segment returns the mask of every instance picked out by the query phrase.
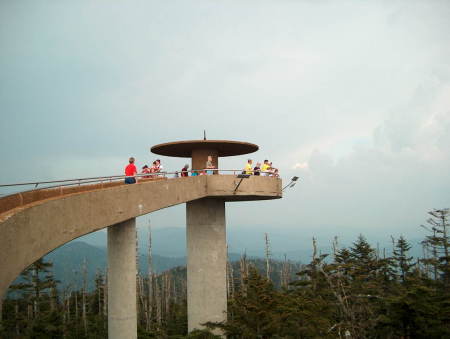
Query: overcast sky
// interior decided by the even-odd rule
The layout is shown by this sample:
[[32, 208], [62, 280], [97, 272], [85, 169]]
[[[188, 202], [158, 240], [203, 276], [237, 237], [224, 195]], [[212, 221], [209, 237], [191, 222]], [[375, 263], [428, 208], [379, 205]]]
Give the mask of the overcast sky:
[[[201, 138], [205, 128], [209, 139], [227, 139], [254, 142], [261, 150], [251, 156], [256, 160], [271, 159], [285, 181], [297, 174], [302, 180], [282, 200], [231, 205], [227, 213], [229, 227], [256, 227], [260, 229], [296, 230], [307, 238], [314, 234], [327, 238], [341, 234], [387, 237], [391, 234], [413, 237], [423, 234], [419, 227], [430, 209], [450, 206], [450, 1], [387, 1], [265, 0], [127, 1], [24, 1], [0, 0], [0, 127], [0, 183], [120, 174], [129, 156], [135, 156], [140, 167], [156, 158], [148, 151], [152, 145], [170, 141]], [[155, 223], [162, 227], [185, 225], [183, 206], [155, 213]], [[243, 168], [246, 157], [223, 159], [221, 168]], [[184, 159], [162, 158], [166, 169], [178, 170], [185, 163]]]

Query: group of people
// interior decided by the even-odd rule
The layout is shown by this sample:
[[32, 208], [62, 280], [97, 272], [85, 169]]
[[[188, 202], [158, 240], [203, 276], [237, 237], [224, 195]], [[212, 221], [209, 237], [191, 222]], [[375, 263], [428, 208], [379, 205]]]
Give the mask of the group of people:
[[263, 161], [262, 167], [260, 162], [257, 162], [255, 167], [253, 167], [253, 163], [252, 159], [248, 159], [247, 163], [243, 171], [243, 174], [266, 176], [278, 177], [279, 176], [278, 171], [278, 169], [273, 167], [271, 161], [270, 163], [267, 159]]
[[[154, 161], [151, 167], [148, 167], [148, 165], [144, 165], [142, 168], [141, 174], [153, 174], [153, 175], [153, 177], [155, 173], [159, 173], [163, 171], [163, 166], [161, 165], [161, 161], [158, 159]], [[148, 178], [152, 177], [152, 175], [148, 175], [150, 176], [144, 176], [144, 178]]]
[[[150, 178], [156, 176], [160, 176], [159, 172], [160, 173], [163, 172], [163, 167], [159, 158], [153, 162], [152, 167], [148, 167], [148, 165], [145, 165], [142, 167], [141, 174], [150, 174], [148, 175], [143, 176], [143, 178]], [[128, 184], [132, 184], [136, 183], [137, 168], [135, 165], [135, 160], [134, 156], [129, 158], [129, 163], [125, 168], [125, 183]]]
[[[248, 159], [242, 174], [279, 177], [278, 169], [273, 167], [271, 162], [268, 160], [264, 160], [263, 164], [257, 162], [254, 168], [252, 159]], [[183, 167], [179, 173], [181, 177], [188, 177], [191, 171], [191, 176], [206, 175], [212, 175], [217, 169], [213, 162], [213, 156], [208, 156], [204, 169], [189, 171], [189, 165], [187, 164]], [[153, 163], [151, 167], [144, 165], [140, 174], [149, 174], [142, 177], [145, 178], [160, 177], [163, 170], [160, 159], [156, 159]], [[135, 165], [135, 158], [130, 156], [129, 163], [125, 169], [125, 184], [132, 184], [136, 182], [137, 169]], [[178, 177], [178, 171], [175, 176]]]
[[[205, 164], [205, 168], [200, 170], [192, 170], [191, 172], [191, 176], [206, 175], [211, 175], [214, 173], [214, 169], [217, 167], [213, 164], [213, 160], [211, 155], [207, 157], [207, 160]], [[189, 175], [189, 165], [185, 163], [185, 166], [181, 169], [180, 174], [181, 177], [188, 177]]]

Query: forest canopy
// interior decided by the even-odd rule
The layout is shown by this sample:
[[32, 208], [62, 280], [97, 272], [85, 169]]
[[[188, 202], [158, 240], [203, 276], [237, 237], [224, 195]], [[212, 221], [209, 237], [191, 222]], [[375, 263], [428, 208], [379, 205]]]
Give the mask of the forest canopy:
[[[231, 338], [450, 338], [450, 279], [448, 223], [448, 209], [430, 211], [426, 224], [422, 226], [425, 233], [422, 243], [423, 256], [419, 258], [410, 257], [411, 244], [404, 238], [393, 239], [391, 255], [374, 248], [362, 234], [350, 246], [340, 248], [335, 241], [330, 253], [318, 253], [314, 238], [312, 258], [308, 264], [299, 264], [288, 260], [278, 261], [270, 258], [270, 241], [266, 236], [266, 259], [250, 259], [243, 255], [239, 261], [227, 263], [228, 292], [228, 321], [221, 323], [207, 323], [205, 329], [187, 333], [186, 286], [186, 270], [182, 266], [157, 274], [151, 271], [137, 274], [138, 316], [138, 338], [215, 338], [210, 330], [219, 330]], [[107, 338], [107, 282], [105, 271], [98, 271], [95, 280], [95, 289], [90, 292], [86, 275], [81, 288], [58, 289], [52, 273], [52, 263], [40, 259], [22, 273], [20, 282], [11, 286], [9, 296], [3, 301], [0, 338]]]

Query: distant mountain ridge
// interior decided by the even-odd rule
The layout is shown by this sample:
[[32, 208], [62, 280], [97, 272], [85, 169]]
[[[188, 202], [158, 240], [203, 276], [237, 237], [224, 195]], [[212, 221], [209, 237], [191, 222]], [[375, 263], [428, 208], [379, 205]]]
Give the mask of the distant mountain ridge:
[[[265, 253], [265, 246], [264, 235], [267, 231], [270, 244], [270, 250], [272, 258], [283, 260], [285, 255], [288, 259], [298, 261], [305, 263], [309, 263], [312, 256], [312, 238], [308, 238], [297, 233], [300, 231], [285, 230], [281, 227], [268, 230], [261, 227], [261, 229], [250, 227], [227, 227], [227, 237], [228, 251], [232, 253], [245, 253], [249, 256], [256, 257], [264, 257]], [[163, 257], [173, 257], [178, 258], [186, 256], [186, 229], [183, 227], [170, 227], [158, 228], [152, 228], [152, 252]], [[88, 235], [78, 239], [79, 240], [98, 247], [106, 247], [107, 232], [103, 230]], [[148, 228], [142, 225], [137, 227], [139, 248], [140, 253], [146, 254], [148, 246]], [[375, 248], [379, 247], [382, 254], [385, 247], [388, 255], [392, 250], [392, 244], [390, 236], [386, 235], [384, 240], [381, 241], [368, 238], [369, 243]], [[332, 253], [332, 238], [325, 238], [317, 235], [318, 250], [322, 253]], [[422, 255], [420, 243], [421, 239], [406, 239], [412, 246], [411, 255], [417, 257]], [[356, 239], [359, 233], [355, 233], [354, 237], [350, 238], [346, 241], [339, 238], [339, 247], [350, 247]]]
[[[97, 246], [92, 244], [106, 244], [106, 232], [100, 231], [78, 239], [62, 246], [45, 256], [45, 260], [52, 262], [55, 279], [60, 281], [60, 288], [79, 288], [83, 284], [83, 266], [86, 265], [86, 276], [89, 289], [94, 287], [95, 276], [98, 272], [105, 274], [107, 266], [107, 249], [103, 246]], [[154, 273], [159, 273], [175, 267], [186, 265], [185, 246], [185, 230], [181, 228], [169, 228], [167, 229], [158, 229], [152, 232], [153, 267]], [[271, 251], [271, 258], [280, 260], [284, 260], [284, 255], [288, 259], [303, 263], [310, 263], [312, 252], [310, 247], [303, 244], [303, 250]], [[142, 274], [148, 274], [147, 244], [148, 233], [139, 235], [139, 269]], [[244, 250], [239, 253], [229, 253], [229, 261], [238, 261], [242, 254], [246, 253], [248, 257], [259, 258], [264, 258], [264, 248], [252, 247], [252, 250]], [[410, 255], [416, 257], [422, 256], [421, 249], [417, 241], [413, 241]], [[331, 253], [331, 246], [319, 247], [319, 253]], [[263, 242], [259, 237], [253, 237], [252, 241], [259, 244]], [[228, 239], [235, 243], [239, 243], [239, 239]], [[385, 255], [390, 255], [390, 248]], [[282, 239], [275, 238], [277, 243]], [[181, 254], [176, 257], [172, 254]], [[280, 248], [279, 243], [275, 247]]]
[[[82, 241], [72, 241], [62, 246], [45, 256], [44, 259], [53, 263], [53, 273], [56, 280], [60, 281], [60, 288], [77, 288], [82, 287], [84, 271], [85, 270], [89, 289], [93, 289], [96, 273], [106, 274], [107, 264], [107, 252], [106, 248], [91, 245]], [[186, 266], [186, 257], [166, 257], [156, 254], [152, 254], [153, 269], [155, 273], [160, 273], [175, 267], [182, 266]], [[139, 269], [142, 274], [147, 274], [148, 270], [148, 258], [147, 253], [139, 253]], [[230, 260], [234, 261], [240, 258], [240, 254], [229, 254]]]

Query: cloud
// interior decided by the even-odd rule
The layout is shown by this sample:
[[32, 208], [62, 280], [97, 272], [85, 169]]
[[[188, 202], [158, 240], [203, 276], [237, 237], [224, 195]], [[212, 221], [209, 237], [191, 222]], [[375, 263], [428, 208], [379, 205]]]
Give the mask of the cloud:
[[[183, 1], [117, 3], [113, 6], [87, 1], [63, 1], [57, 6], [37, 2], [2, 3], [0, 39], [1, 46], [0, 69], [3, 80], [0, 85], [0, 149], [4, 162], [0, 170], [2, 182], [89, 176], [119, 173], [130, 154], [142, 165], [151, 161], [150, 146], [166, 141], [201, 138], [205, 128], [209, 138], [242, 140], [257, 143], [261, 149], [251, 157], [256, 160], [270, 159], [286, 179], [298, 173], [302, 180], [279, 201], [248, 203], [245, 209], [230, 207], [230, 222], [236, 225], [277, 225], [288, 228], [300, 227], [306, 232], [343, 231], [406, 229], [421, 222], [426, 209], [448, 205], [450, 137], [450, 46], [448, 42], [450, 5], [446, 2], [368, 2], [350, 1], [345, 4], [326, 1], [243, 1], [214, 2], [201, 0], [191, 4]], [[243, 166], [246, 157], [223, 158], [223, 167], [235, 169]], [[179, 169], [186, 159], [163, 158], [166, 169]]]

